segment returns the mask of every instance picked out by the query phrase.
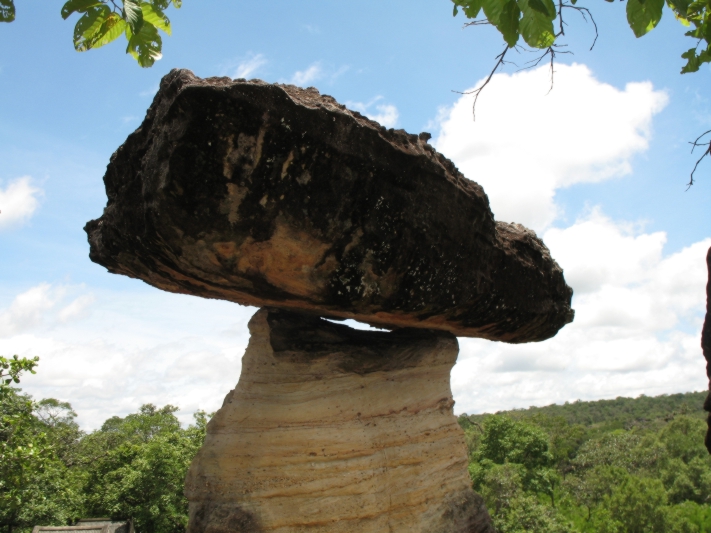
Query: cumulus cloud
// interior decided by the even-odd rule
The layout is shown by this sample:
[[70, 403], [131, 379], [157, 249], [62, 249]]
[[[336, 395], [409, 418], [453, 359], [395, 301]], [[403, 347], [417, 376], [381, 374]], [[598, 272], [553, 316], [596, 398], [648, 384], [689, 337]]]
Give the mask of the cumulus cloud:
[[320, 63], [316, 62], [311, 65], [305, 70], [295, 72], [289, 83], [299, 86], [306, 86], [314, 81], [321, 78], [323, 74], [323, 70]]
[[662, 253], [667, 236], [662, 232], [646, 233], [625, 222], [616, 223], [608, 218], [597, 207], [566, 229], [549, 229], [543, 236], [553, 255], [564, 269], [566, 278], [575, 291], [573, 302], [577, 318], [552, 339], [541, 343], [511, 345], [462, 338], [460, 359], [451, 375], [458, 412], [475, 412], [567, 401], [701, 390], [706, 388], [705, 363], [699, 347], [699, 339], [705, 300], [706, 269], [705, 258], [711, 239], [698, 242], [670, 255]]
[[196, 409], [217, 410], [228, 391], [236, 385], [241, 369], [241, 361], [248, 339], [247, 321], [256, 310], [229, 303], [163, 293], [153, 289], [137, 293], [89, 292], [85, 287], [42, 284], [17, 294], [8, 307], [0, 310], [0, 354], [40, 355], [38, 373], [22, 380], [22, 388], [37, 398], [52, 397], [70, 402], [80, 415], [80, 422], [84, 428], [96, 428], [107, 418], [114, 415], [122, 416], [135, 411], [144, 403], [163, 405], [170, 403], [179, 406], [181, 421], [188, 423]]
[[42, 193], [41, 189], [34, 186], [30, 177], [24, 176], [9, 182], [5, 188], [0, 188], [0, 230], [21, 225], [27, 221], [35, 212], [39, 204], [38, 198]]
[[266, 58], [263, 54], [249, 54], [247, 58], [239, 63], [237, 67], [235, 68], [231, 77], [248, 79], [268, 62]]
[[84, 316], [94, 300], [93, 294], [83, 294], [66, 303], [76, 293], [84, 290], [82, 286], [73, 287], [62, 285], [54, 286], [47, 283], [41, 283], [18, 294], [6, 309], [0, 309], [0, 339], [14, 336], [25, 332], [47, 327], [52, 328], [56, 326]]
[[456, 163], [465, 176], [481, 184], [486, 191], [497, 219], [522, 223], [539, 231], [549, 226], [559, 213], [554, 198], [556, 189], [584, 182], [597, 182], [630, 173], [632, 156], [648, 148], [652, 117], [664, 108], [668, 100], [666, 93], [654, 89], [650, 82], [629, 83], [621, 90], [597, 80], [586, 66], [577, 64], [556, 66], [555, 87], [551, 92], [548, 67], [511, 74], [496, 74], [481, 95], [477, 105], [476, 121], [472, 120], [473, 95], [464, 95], [440, 116], [440, 133], [433, 145]]
[[65, 323], [71, 320], [85, 316], [88, 309], [95, 300], [94, 294], [87, 294], [76, 298], [70, 303], [61, 309], [58, 314], [58, 321]]
[[20, 294], [15, 297], [8, 309], [0, 312], [0, 337], [7, 337], [35, 327], [42, 322], [47, 311], [53, 308], [61, 292], [51, 288], [49, 284], [43, 283]]
[[383, 100], [383, 96], [377, 96], [366, 103], [351, 101], [346, 102], [346, 106], [351, 109], [357, 111], [384, 126], [390, 128], [395, 127], [399, 118], [399, 113], [397, 107], [391, 104], [379, 103]]

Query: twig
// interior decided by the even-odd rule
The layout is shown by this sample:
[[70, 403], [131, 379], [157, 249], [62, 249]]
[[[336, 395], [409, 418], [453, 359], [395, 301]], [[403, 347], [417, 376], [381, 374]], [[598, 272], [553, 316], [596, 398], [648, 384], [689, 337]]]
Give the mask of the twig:
[[[593, 49], [599, 36], [598, 28], [594, 18], [592, 14], [588, 8], [566, 4], [560, 4], [561, 10], [562, 12], [562, 8], [569, 8], [578, 11], [586, 22], [588, 21], [587, 16], [589, 16], [595, 30], [595, 37], [590, 48], [591, 51]], [[562, 22], [562, 15], [558, 15], [560, 16]]]
[[470, 22], [464, 24], [464, 27], [474, 26], [481, 25], [491, 25], [491, 23], [486, 19], [482, 19], [484, 20], [477, 20]]
[[566, 24], [563, 19], [563, 14], [562, 9], [564, 5], [563, 0], [559, 0], [558, 18], [559, 20], [559, 31], [557, 35], [556, 33], [556, 38], [559, 36], [565, 36], [564, 27]]
[[527, 66], [520, 69], [518, 71], [534, 68], [539, 65], [546, 56], [550, 55], [550, 63], [551, 85], [547, 95], [552, 91], [554, 84], [554, 65], [556, 54], [562, 53], [565, 54], [572, 54], [572, 52], [566, 50], [562, 51], [560, 50], [556, 50], [556, 48], [560, 48], [559, 46], [553, 45], [548, 47], [544, 53], [538, 57], [532, 60], [527, 62]]
[[706, 146], [706, 148], [701, 156], [697, 161], [691, 173], [689, 182], [687, 185], [687, 191], [694, 183], [694, 175], [699, 165], [703, 159], [707, 156], [711, 156], [711, 141], [704, 143], [699, 142], [702, 138], [711, 133], [711, 130], [708, 130], [696, 138], [695, 141], [688, 143], [692, 145], [691, 154], [699, 146]]
[[476, 106], [478, 98], [481, 92], [489, 83], [496, 72], [502, 65], [506, 63], [505, 58], [506, 54], [511, 48], [507, 45], [505, 49], [496, 57], [497, 61], [494, 67], [490, 73], [487, 78], [481, 86], [471, 91], [459, 92], [461, 91], [452, 91], [458, 94], [466, 95], [470, 94], [474, 94], [475, 96], [472, 109], [473, 115], [473, 119], [476, 120]]

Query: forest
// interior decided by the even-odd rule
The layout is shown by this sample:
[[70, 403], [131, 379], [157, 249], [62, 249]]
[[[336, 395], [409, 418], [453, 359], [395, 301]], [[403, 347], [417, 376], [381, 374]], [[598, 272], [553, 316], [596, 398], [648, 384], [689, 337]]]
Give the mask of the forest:
[[705, 392], [570, 403], [480, 415], [461, 415], [458, 420], [465, 433], [470, 457], [469, 470], [475, 489], [484, 497], [499, 533], [537, 532], [542, 533], [672, 533], [711, 532], [711, 459], [703, 444], [706, 426], [702, 408]]
[[[588, 533], [676, 533], [711, 532], [711, 460], [703, 444], [704, 431], [703, 392], [571, 403], [488, 414], [460, 415], [458, 421], [464, 431], [470, 460], [469, 469], [474, 487], [484, 497], [499, 533]], [[186, 530], [187, 502], [182, 492], [184, 478], [191, 460], [203, 442], [209, 415], [202, 411], [195, 413], [193, 423], [183, 428], [176, 416], [177, 407], [146, 405], [126, 417], [110, 417], [97, 431], [82, 432], [70, 404], [53, 399], [35, 400], [18, 388], [4, 387], [0, 399], [0, 532], [29, 533], [34, 525], [68, 525], [83, 517], [108, 516], [117, 520], [133, 519], [137, 533], [178, 533]]]

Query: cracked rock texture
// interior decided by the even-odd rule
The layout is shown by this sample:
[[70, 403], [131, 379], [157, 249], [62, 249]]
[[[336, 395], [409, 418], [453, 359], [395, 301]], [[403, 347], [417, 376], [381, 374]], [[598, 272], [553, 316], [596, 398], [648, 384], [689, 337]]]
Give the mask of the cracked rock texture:
[[174, 70], [165, 77], [145, 120], [112, 157], [105, 176], [108, 203], [101, 218], [87, 223], [92, 260], [119, 274], [138, 278], [163, 290], [254, 305], [308, 311], [323, 316], [351, 318], [385, 328], [416, 327], [509, 342], [540, 341], [550, 337], [573, 318], [570, 289], [542, 241], [521, 225], [495, 222], [482, 187], [462, 176], [452, 163], [427, 144], [428, 134], [413, 135], [384, 128], [313, 89], [223, 78], [200, 79], [187, 70]]
[[453, 414], [449, 375], [458, 353], [457, 339], [450, 333], [423, 329], [405, 329], [392, 332], [360, 331], [305, 314], [262, 308], [250, 321], [251, 340], [243, 358], [240, 381], [208, 425], [207, 440], [190, 467], [185, 488], [190, 505], [189, 533], [265, 532], [295, 533], [495, 533], [482, 499], [471, 489], [464, 436]]

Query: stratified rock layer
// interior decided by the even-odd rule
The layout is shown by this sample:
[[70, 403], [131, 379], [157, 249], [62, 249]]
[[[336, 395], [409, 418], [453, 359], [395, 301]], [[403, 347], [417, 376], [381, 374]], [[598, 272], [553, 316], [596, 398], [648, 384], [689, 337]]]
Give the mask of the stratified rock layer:
[[428, 135], [416, 136], [383, 128], [315, 90], [222, 78], [199, 79], [187, 70], [168, 73], [144, 121], [112, 157], [104, 179], [109, 200], [102, 217], [87, 224], [92, 260], [117, 273], [139, 278], [160, 289], [252, 305], [307, 310], [323, 316], [352, 318], [385, 328], [414, 327], [446, 330], [455, 334], [513, 342], [539, 341], [550, 337], [572, 319], [571, 294], [560, 269], [536, 234], [519, 225], [495, 222], [482, 187], [462, 176], [452, 163], [427, 144]]
[[457, 338], [446, 332], [406, 329], [393, 332], [359, 331], [307, 315], [262, 308], [250, 321], [251, 340], [243, 358], [240, 381], [208, 425], [206, 441], [192, 464], [186, 482], [186, 494], [190, 503], [189, 533], [385, 533], [494, 533], [481, 497], [471, 490], [463, 433], [453, 414], [449, 375], [458, 353]]

